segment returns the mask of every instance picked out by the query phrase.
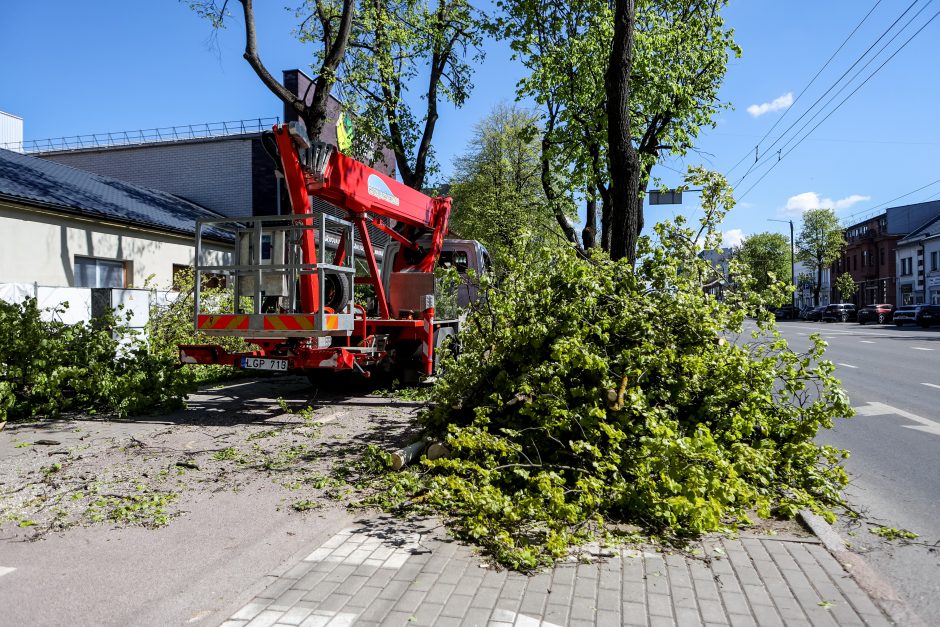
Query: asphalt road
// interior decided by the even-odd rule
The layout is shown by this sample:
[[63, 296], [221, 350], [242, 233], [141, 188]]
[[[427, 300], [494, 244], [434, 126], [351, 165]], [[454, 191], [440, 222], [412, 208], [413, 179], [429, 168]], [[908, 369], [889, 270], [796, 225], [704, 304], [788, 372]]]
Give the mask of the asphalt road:
[[[812, 333], [820, 333], [829, 345], [825, 357], [836, 364], [836, 374], [849, 394], [856, 416], [850, 420], [838, 421], [833, 430], [820, 433], [817, 440], [852, 451], [846, 466], [853, 480], [848, 492], [852, 506], [863, 512], [863, 523], [843, 519], [836, 527], [857, 552], [861, 552], [929, 625], [940, 621], [940, 543], [934, 551], [928, 546], [940, 542], [940, 328], [922, 329], [908, 325], [900, 328], [890, 325], [860, 325], [856, 323], [814, 323], [790, 320], [777, 325], [794, 350], [806, 350]], [[910, 530], [921, 535], [914, 543], [888, 542], [869, 532], [876, 525]]]
[[[299, 478], [325, 476], [334, 464], [354, 464], [366, 442], [395, 449], [413, 421], [414, 404], [377, 397], [320, 394], [297, 376], [232, 382], [191, 396], [187, 410], [129, 421], [104, 421], [90, 417], [71, 420], [16, 424], [0, 432], [0, 626], [219, 625], [269, 584], [284, 565], [293, 565], [357, 518], [345, 509], [345, 501], [304, 484]], [[166, 489], [176, 493], [168, 526], [151, 529], [106, 521], [95, 524], [84, 514], [74, 526], [34, 536], [33, 530], [45, 526], [47, 504], [62, 487], [84, 478], [101, 483], [101, 495], [124, 490], [124, 478], [143, 484], [157, 480], [157, 467], [171, 469]], [[266, 470], [260, 460], [245, 462], [220, 460], [213, 453], [231, 446], [247, 454], [259, 446], [271, 454], [302, 441], [309, 444], [308, 453]], [[63, 465], [42, 499], [16, 500], [20, 487], [35, 480], [35, 465], [47, 466], [53, 458]], [[313, 407], [314, 430], [297, 414], [285, 414], [278, 399], [296, 408]], [[28, 510], [25, 516], [37, 524], [23, 528], [5, 515]], [[300, 513], [290, 503], [312, 498], [317, 505]], [[66, 498], [54, 507], [65, 510], [82, 501]], [[175, 463], [182, 458], [195, 465], [184, 472]], [[38, 439], [54, 440], [58, 446], [38, 446]], [[80, 471], [67, 464], [87, 463]]]

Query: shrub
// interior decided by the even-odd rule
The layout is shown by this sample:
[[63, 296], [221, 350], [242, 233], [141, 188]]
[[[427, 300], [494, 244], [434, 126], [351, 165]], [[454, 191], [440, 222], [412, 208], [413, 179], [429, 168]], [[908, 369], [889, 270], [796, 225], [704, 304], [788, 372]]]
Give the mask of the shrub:
[[146, 344], [114, 316], [99, 318], [89, 323], [67, 324], [42, 319], [34, 298], [19, 304], [0, 303], [0, 421], [38, 416], [56, 417], [64, 411], [112, 412], [125, 416], [157, 407], [166, 408], [179, 406], [191, 387], [192, 375], [177, 366], [175, 356], [150, 352]]
[[818, 429], [831, 427], [833, 417], [851, 415], [848, 399], [832, 375], [833, 365], [822, 359], [825, 343], [817, 336], [807, 354], [791, 352], [765, 312], [749, 342], [743, 341], [745, 315], [759, 310], [757, 298], [738, 294], [721, 303], [702, 291], [713, 271], [697, 255], [702, 236], [709, 247], [717, 244], [715, 228], [731, 200], [720, 176], [695, 170], [689, 182], [702, 186], [705, 215], [698, 233], [678, 222], [656, 225], [656, 240], [643, 238], [637, 267], [599, 255], [583, 260], [569, 250], [540, 248], [511, 256], [504, 277], [482, 279], [488, 293], [461, 337], [462, 352], [433, 390], [434, 407], [422, 417], [428, 432], [445, 437], [452, 456], [424, 463], [427, 472], [415, 488], [415, 475], [390, 480], [426, 493], [418, 500], [450, 519], [460, 536], [476, 541], [507, 565], [527, 569], [565, 555], [569, 546], [596, 534], [609, 521], [635, 524], [653, 533], [679, 538], [747, 522], [747, 511], [790, 517], [803, 507], [825, 514], [839, 501], [847, 478], [838, 461], [846, 453], [812, 442]]
[[[155, 305], [151, 307], [149, 324], [147, 330], [151, 352], [166, 358], [177, 359], [179, 344], [199, 344], [208, 343], [221, 345], [230, 352], [246, 350], [246, 345], [243, 339], [237, 337], [209, 336], [196, 331], [194, 324], [194, 270], [190, 268], [175, 272], [174, 299], [161, 306]], [[203, 287], [200, 291], [201, 313], [232, 313], [234, 292], [231, 288], [215, 287]], [[198, 384], [231, 377], [238, 371], [229, 366], [211, 365], [201, 365], [189, 369]]]

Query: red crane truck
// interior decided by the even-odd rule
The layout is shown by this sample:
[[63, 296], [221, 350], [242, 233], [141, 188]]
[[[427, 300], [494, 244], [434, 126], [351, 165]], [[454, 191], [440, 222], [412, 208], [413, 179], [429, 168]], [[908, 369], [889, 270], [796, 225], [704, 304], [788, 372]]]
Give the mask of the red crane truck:
[[[306, 373], [313, 382], [322, 371], [355, 371], [367, 378], [376, 367], [397, 367], [431, 376], [435, 369], [438, 349], [459, 330], [460, 318], [439, 319], [435, 314], [435, 269], [442, 260], [462, 271], [484, 272], [490, 261], [484, 248], [474, 240], [446, 240], [451, 204], [450, 197], [429, 197], [336, 150], [332, 145], [309, 141], [301, 123], [274, 126], [271, 147], [288, 191], [292, 214], [286, 215], [198, 221], [196, 231], [195, 328], [208, 336], [239, 336], [258, 349], [232, 353], [217, 344], [179, 345], [180, 361], [185, 364], [220, 364], [249, 369]], [[206, 313], [200, 287], [204, 279], [221, 276], [233, 278], [234, 306], [230, 313]], [[207, 232], [235, 243], [233, 261], [203, 248], [202, 239]], [[318, 197], [345, 212], [345, 219], [311, 211], [311, 196]], [[389, 236], [383, 251], [375, 251], [368, 225]], [[369, 307], [355, 301], [356, 284], [372, 287]], [[464, 285], [456, 298], [464, 306], [476, 296]]]

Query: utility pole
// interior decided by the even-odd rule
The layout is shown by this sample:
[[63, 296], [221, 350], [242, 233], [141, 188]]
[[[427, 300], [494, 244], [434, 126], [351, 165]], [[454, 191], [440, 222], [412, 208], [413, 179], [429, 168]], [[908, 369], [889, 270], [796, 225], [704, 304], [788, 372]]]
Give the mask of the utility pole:
[[795, 276], [794, 247], [794, 224], [792, 219], [790, 220], [768, 219], [768, 221], [772, 221], [788, 223], [790, 227], [790, 246], [791, 268], [791, 305], [795, 308], [795, 291], [796, 287]]

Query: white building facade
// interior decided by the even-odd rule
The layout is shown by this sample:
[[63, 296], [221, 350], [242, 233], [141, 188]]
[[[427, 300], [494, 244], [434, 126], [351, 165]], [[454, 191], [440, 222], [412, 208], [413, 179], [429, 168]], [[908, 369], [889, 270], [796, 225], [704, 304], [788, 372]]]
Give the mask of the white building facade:
[[[60, 287], [141, 287], [170, 288], [176, 272], [195, 263], [195, 228], [197, 220], [219, 218], [217, 214], [173, 195], [6, 150], [0, 150], [0, 283]], [[233, 243], [217, 231], [204, 238], [204, 258], [199, 262], [228, 263], [233, 256]]]
[[898, 242], [897, 253], [898, 283], [898, 304], [940, 304], [940, 216], [919, 228]]

